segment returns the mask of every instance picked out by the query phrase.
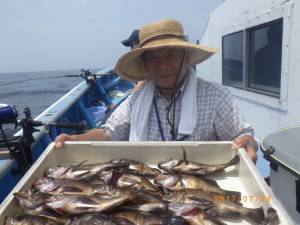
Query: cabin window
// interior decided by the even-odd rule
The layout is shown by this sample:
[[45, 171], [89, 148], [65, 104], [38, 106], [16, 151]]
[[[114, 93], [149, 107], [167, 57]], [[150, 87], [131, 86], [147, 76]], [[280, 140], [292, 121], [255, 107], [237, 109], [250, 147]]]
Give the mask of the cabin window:
[[232, 86], [280, 98], [281, 71], [282, 51], [283, 18], [254, 27], [249, 28], [244, 31], [233, 33], [223, 36], [222, 41], [222, 81], [223, 85]]
[[249, 45], [249, 67], [248, 74], [249, 72], [248, 83], [248, 88], [255, 90], [262, 91], [276, 96], [280, 96], [281, 69], [282, 47], [282, 34], [283, 28], [282, 19], [256, 27], [248, 29]]
[[241, 88], [243, 87], [243, 31], [240, 31], [235, 33], [224, 36], [222, 42], [222, 64], [223, 64], [222, 68], [222, 72], [223, 76], [222, 80], [222, 84]]

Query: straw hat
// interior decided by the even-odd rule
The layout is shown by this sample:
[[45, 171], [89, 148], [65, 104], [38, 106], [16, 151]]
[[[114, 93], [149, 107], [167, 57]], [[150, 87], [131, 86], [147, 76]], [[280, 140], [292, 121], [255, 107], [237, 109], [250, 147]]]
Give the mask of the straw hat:
[[130, 51], [122, 56], [118, 61], [115, 67], [114, 71], [123, 78], [129, 80], [133, 81], [137, 81], [147, 79], [147, 73], [144, 67], [144, 62], [140, 57], [145, 51], [153, 49], [164, 48], [168, 47], [185, 49], [188, 56], [188, 65], [192, 65], [197, 64], [205, 60], [215, 53], [218, 49], [201, 46], [191, 43], [185, 40], [184, 32], [182, 25], [178, 21], [169, 19], [164, 20], [156, 21], [141, 28], [139, 32], [139, 38], [140, 42], [139, 47], [135, 49]]

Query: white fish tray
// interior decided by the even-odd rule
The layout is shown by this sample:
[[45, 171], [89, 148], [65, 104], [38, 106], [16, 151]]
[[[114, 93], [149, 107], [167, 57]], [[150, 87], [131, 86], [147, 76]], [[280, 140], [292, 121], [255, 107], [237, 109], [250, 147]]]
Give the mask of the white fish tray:
[[[188, 160], [202, 162], [208, 164], [216, 164], [223, 163], [231, 159], [235, 153], [231, 148], [231, 142], [137, 142], [133, 143], [125, 142], [67, 142], [64, 148], [59, 150], [55, 149], [54, 144], [50, 144], [49, 146], [7, 197], [0, 206], [0, 225], [4, 223], [5, 216], [17, 214], [19, 209], [17, 201], [13, 198], [13, 193], [28, 188], [38, 178], [42, 177], [46, 168], [66, 164], [76, 164], [85, 160], [89, 163], [98, 163], [108, 161], [112, 159], [119, 159], [123, 158], [139, 160], [150, 165], [155, 166], [159, 160], [170, 158], [182, 158], [182, 146], [186, 150]], [[213, 177], [222, 188], [234, 191], [240, 191], [242, 194], [242, 202], [245, 207], [263, 207], [266, 213], [267, 208], [271, 206], [277, 210], [282, 225], [293, 225], [291, 218], [274, 195], [248, 156], [244, 149], [239, 149], [238, 153], [240, 156], [240, 163], [227, 169], [226, 173], [221, 174]], [[244, 220], [237, 220], [233, 221], [227, 220], [222, 220], [229, 225], [240, 224], [251, 224]]]

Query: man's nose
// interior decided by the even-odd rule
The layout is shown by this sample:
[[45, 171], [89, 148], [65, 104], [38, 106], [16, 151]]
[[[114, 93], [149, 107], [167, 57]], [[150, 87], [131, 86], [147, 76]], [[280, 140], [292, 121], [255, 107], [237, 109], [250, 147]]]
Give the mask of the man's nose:
[[163, 69], [171, 67], [170, 66], [169, 62], [170, 63], [167, 59], [168, 58], [162, 57], [158, 59], [160, 60], [159, 61], [158, 66]]

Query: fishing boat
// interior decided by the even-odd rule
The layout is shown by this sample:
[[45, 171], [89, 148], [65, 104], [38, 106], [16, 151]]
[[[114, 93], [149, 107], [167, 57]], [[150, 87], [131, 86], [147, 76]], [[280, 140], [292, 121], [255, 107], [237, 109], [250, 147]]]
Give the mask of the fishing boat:
[[[221, 84], [227, 87], [235, 97], [243, 114], [255, 129], [255, 136], [261, 144], [260, 159], [257, 166], [262, 176], [266, 177], [270, 175], [269, 184], [274, 193], [294, 220], [294, 224], [300, 224], [300, 152], [294, 150], [298, 148], [296, 143], [298, 130], [293, 127], [300, 124], [299, 89], [297, 85], [300, 83], [298, 60], [299, 50], [298, 42], [300, 34], [300, 2], [289, 0], [226, 0], [211, 13], [205, 30], [199, 44], [216, 47], [221, 50], [209, 59], [197, 66], [197, 73], [201, 78]], [[110, 105], [117, 105], [127, 97], [134, 85], [120, 78], [110, 70], [102, 70], [95, 75], [85, 76], [83, 81], [33, 120], [39, 121], [44, 125], [37, 127], [39, 131], [33, 133], [34, 141], [32, 145], [32, 161], [33, 163], [59, 133], [83, 132], [82, 120], [85, 122], [84, 129], [94, 128], [104, 121], [103, 112], [100, 120], [96, 115], [101, 113], [101, 109]], [[10, 151], [1, 154], [0, 158], [13, 158], [0, 161], [0, 203], [22, 177], [22, 173], [12, 172], [12, 168], [20, 167]], [[14, 135], [22, 137], [22, 130]], [[278, 140], [285, 140], [285, 142], [278, 143]], [[285, 127], [291, 127], [292, 133], [289, 129]]]
[[300, 81], [300, 69], [298, 60], [299, 56], [300, 18], [300, 2], [289, 0], [254, 0], [250, 1], [242, 0], [226, 0], [217, 8], [211, 14], [201, 41], [202, 45], [218, 47], [220, 51], [203, 63], [197, 66], [197, 71], [200, 76], [207, 80], [219, 83], [227, 87], [236, 98], [240, 109], [249, 122], [255, 128], [255, 136], [261, 144], [260, 159], [256, 165], [265, 178], [270, 174], [269, 182], [273, 191], [283, 204], [293, 218], [296, 224], [300, 224], [300, 166], [298, 146], [299, 141], [300, 108], [299, 101], [300, 91], [298, 85]]
[[0, 163], [0, 202], [4, 201], [3, 200], [50, 143], [54, 141], [57, 135], [61, 133], [79, 133], [89, 129], [95, 128], [105, 121], [111, 112], [110, 108], [116, 107], [130, 94], [134, 84], [122, 79], [110, 69], [103, 69], [94, 74], [87, 70], [81, 70], [80, 75], [84, 80], [76, 86], [34, 119], [31, 116], [30, 109], [24, 109], [24, 116], [20, 114], [18, 119], [18, 114], [13, 107], [7, 106], [0, 108], [0, 125], [7, 123], [12, 123], [21, 126], [23, 129], [16, 133], [11, 140], [1, 140]]

